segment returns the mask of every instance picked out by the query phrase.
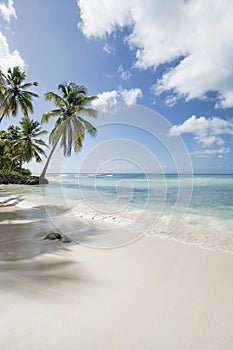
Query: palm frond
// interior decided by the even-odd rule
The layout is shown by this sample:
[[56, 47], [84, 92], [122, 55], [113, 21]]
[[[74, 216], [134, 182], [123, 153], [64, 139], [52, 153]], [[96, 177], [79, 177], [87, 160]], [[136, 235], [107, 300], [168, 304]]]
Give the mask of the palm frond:
[[89, 122], [83, 119], [83, 123], [87, 132], [92, 136], [95, 136], [97, 131], [97, 129]]
[[28, 91], [23, 91], [24, 94], [29, 96], [29, 98], [32, 97], [39, 97], [39, 95], [35, 93]]
[[37, 137], [43, 135], [47, 135], [48, 133], [48, 131], [47, 130], [43, 130], [37, 133], [36, 134]]
[[59, 84], [58, 86], [58, 90], [59, 90], [63, 93], [63, 97], [66, 98], [68, 93], [67, 92], [67, 84]]
[[76, 153], [82, 148], [83, 144], [84, 134], [80, 134], [77, 129], [74, 129], [73, 132], [73, 138], [74, 146], [74, 150]]
[[23, 89], [28, 88], [34, 86], [38, 87], [36, 86], [38, 86], [38, 82], [33, 82], [29, 83], [21, 84], [21, 88]]
[[83, 108], [80, 112], [80, 114], [90, 117], [96, 118], [98, 116], [98, 112], [95, 110], [91, 108], [85, 108], [84, 110]]
[[57, 141], [59, 139], [60, 139], [65, 128], [65, 121], [61, 118], [59, 118], [55, 124], [55, 125], [52, 130], [49, 136], [49, 144], [50, 142], [53, 146]]
[[53, 110], [49, 112], [46, 113], [42, 116], [41, 123], [47, 123], [50, 119], [52, 117], [60, 115], [62, 113], [62, 109], [57, 109]]
[[35, 143], [48, 148], [50, 147], [45, 143], [46, 142], [41, 139], [37, 139], [36, 138]]
[[27, 96], [22, 95], [18, 96], [18, 102], [21, 110], [24, 116], [28, 117], [28, 112], [33, 113], [34, 110], [30, 98], [28, 98], [28, 96]]
[[72, 121], [75, 131], [76, 129], [77, 134], [83, 134], [85, 133], [85, 129], [83, 124], [81, 120], [81, 118], [78, 118], [75, 116], [72, 117]]
[[67, 105], [65, 100], [61, 97], [55, 93], [51, 92], [48, 92], [44, 94], [46, 100], [51, 101], [57, 106], [60, 106], [65, 107]]

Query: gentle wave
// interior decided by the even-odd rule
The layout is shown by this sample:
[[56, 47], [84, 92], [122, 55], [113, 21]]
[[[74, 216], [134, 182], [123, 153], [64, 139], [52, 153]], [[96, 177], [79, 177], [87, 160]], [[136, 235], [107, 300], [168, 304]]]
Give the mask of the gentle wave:
[[165, 215], [161, 212], [155, 213], [148, 210], [132, 209], [119, 213], [107, 214], [103, 211], [97, 211], [82, 202], [78, 202], [70, 201], [69, 204], [73, 215], [88, 224], [97, 222], [116, 225], [130, 231], [132, 231], [136, 234], [151, 237], [157, 237], [177, 240], [189, 244], [199, 246], [205, 248], [223, 251], [233, 253], [233, 236], [232, 234], [233, 220], [224, 220], [217, 218], [207, 216], [191, 214], [186, 214], [180, 221], [180, 218], [171, 233], [166, 230], [171, 220], [171, 215]]
[[[165, 181], [163, 176], [149, 176], [154, 192], [148, 191], [148, 182], [144, 175], [130, 174], [88, 174], [62, 174], [66, 176], [54, 175], [49, 176], [50, 186], [39, 187], [13, 186], [7, 187], [7, 193], [1, 193], [0, 206], [16, 205], [25, 209], [34, 209], [39, 206], [45, 206], [47, 213], [51, 218], [65, 214], [70, 215], [69, 221], [73, 218], [87, 223], [110, 224], [120, 228], [129, 230], [139, 235], [143, 234], [149, 237], [153, 236], [178, 240], [185, 243], [211, 249], [233, 252], [233, 222], [232, 218], [233, 202], [233, 176], [193, 176], [194, 187], [189, 208], [180, 206], [181, 214], [173, 211], [178, 191], [178, 176], [165, 176]], [[183, 177], [183, 181], [189, 186], [190, 177]], [[173, 221], [173, 230], [167, 230], [172, 219]], [[151, 198], [147, 204], [149, 194]]]

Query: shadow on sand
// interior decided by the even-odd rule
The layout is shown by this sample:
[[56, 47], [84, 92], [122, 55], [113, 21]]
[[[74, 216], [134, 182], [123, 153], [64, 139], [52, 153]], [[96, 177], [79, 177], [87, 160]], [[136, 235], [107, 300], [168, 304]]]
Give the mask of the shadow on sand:
[[[57, 227], [54, 226], [53, 218], [49, 217], [43, 205], [28, 209], [8, 205], [0, 208], [0, 269], [1, 289], [8, 288], [32, 288], [34, 284], [37, 289], [63, 283], [75, 281], [88, 281], [86, 274], [82, 273], [80, 265], [76, 259], [72, 261], [72, 254], [69, 254], [71, 246], [78, 244], [73, 241], [70, 243], [63, 243], [58, 240], [51, 241], [43, 239], [49, 231], [57, 231]], [[98, 229], [94, 230], [90, 228], [77, 219], [71, 216], [66, 214], [67, 209], [59, 206], [53, 206], [50, 208], [47, 207], [48, 212], [56, 214], [56, 223], [60, 223], [64, 232], [77, 231], [76, 237], [87, 243], [90, 237], [99, 233]]]
[[[70, 246], [82, 241], [84, 243], [89, 241], [91, 237], [100, 234], [100, 230], [97, 228], [90, 227], [74, 216], [66, 214], [69, 209], [59, 206], [54, 206], [48, 207], [40, 206], [29, 209], [11, 206], [13, 207], [2, 207], [0, 213], [0, 261], [15, 261], [31, 259], [43, 254], [64, 250], [68, 251]], [[72, 232], [72, 237], [74, 237], [74, 232], [76, 240], [69, 243], [63, 243], [57, 240], [52, 241], [43, 239], [49, 231], [61, 232], [65, 234], [69, 237], [69, 232]], [[50, 216], [46, 213], [49, 212]]]

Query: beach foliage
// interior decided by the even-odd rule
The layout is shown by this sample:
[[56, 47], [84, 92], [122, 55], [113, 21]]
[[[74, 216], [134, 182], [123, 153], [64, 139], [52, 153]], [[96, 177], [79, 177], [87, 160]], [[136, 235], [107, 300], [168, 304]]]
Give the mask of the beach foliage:
[[[33, 98], [39, 96], [33, 92], [27, 90], [32, 87], [38, 86], [38, 82], [26, 82], [27, 75], [20, 67], [16, 66], [8, 69], [6, 73], [0, 70], [0, 123], [4, 117], [17, 116], [21, 111], [23, 118], [17, 126], [12, 125], [8, 127], [7, 131], [0, 131], [0, 173], [22, 174], [24, 172], [22, 165], [29, 162], [34, 159], [38, 162], [42, 162], [42, 156], [46, 156], [44, 149], [47, 146], [42, 137], [47, 133], [41, 126], [39, 122], [29, 119], [29, 114], [34, 112], [33, 103]], [[97, 111], [91, 107], [91, 102], [98, 98], [95, 96], [87, 96], [87, 88], [72, 82], [67, 84], [61, 84], [58, 86], [59, 94], [50, 91], [44, 94], [46, 100], [50, 101], [54, 104], [55, 108], [46, 113], [42, 116], [41, 123], [49, 122], [52, 118], [56, 118], [55, 123], [49, 135], [49, 142], [51, 145], [51, 150], [40, 177], [41, 183], [45, 180], [45, 176], [48, 166], [56, 147], [60, 143], [64, 156], [71, 156], [72, 151], [76, 153], [82, 148], [84, 139], [87, 133], [94, 137], [97, 131], [93, 124], [86, 119], [86, 117], [97, 118]]]
[[8, 127], [7, 131], [0, 131], [0, 172], [5, 173], [27, 175], [31, 172], [22, 167], [23, 163], [27, 163], [34, 159], [38, 162], [41, 162], [42, 160], [41, 156], [46, 156], [44, 149], [45, 146], [46, 148], [46, 144], [40, 137], [48, 132], [43, 130], [39, 122], [32, 120], [28, 118], [24, 117], [20, 123], [20, 127], [12, 125]]

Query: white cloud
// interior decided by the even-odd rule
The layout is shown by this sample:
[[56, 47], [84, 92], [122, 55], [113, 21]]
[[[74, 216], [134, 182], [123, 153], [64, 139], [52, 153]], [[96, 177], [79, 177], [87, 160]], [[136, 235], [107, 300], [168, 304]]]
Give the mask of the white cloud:
[[0, 69], [2, 69], [5, 73], [9, 67], [18, 66], [24, 68], [25, 64], [18, 50], [14, 50], [13, 52], [10, 52], [9, 46], [7, 40], [7, 39], [0, 31]]
[[121, 27], [121, 28], [128, 24], [129, 24], [129, 12], [130, 14], [129, 5], [129, 1], [102, 0], [77, 0], [77, 3], [80, 9], [80, 15], [82, 22], [81, 21], [80, 26], [85, 36], [89, 37], [93, 36], [98, 37], [104, 37], [108, 34], [110, 34], [114, 31], [116, 26]]
[[108, 54], [113, 54], [115, 50], [113, 50], [115, 49], [108, 44], [105, 44], [103, 48], [103, 51], [107, 53]]
[[14, 6], [14, 0], [8, 0], [8, 2], [6, 3], [0, 3], [0, 14], [5, 20], [9, 22], [11, 18], [11, 17], [16, 18], [17, 18]]
[[197, 137], [201, 138], [207, 136], [209, 137], [218, 135], [225, 134], [233, 135], [233, 122], [228, 120], [223, 119], [218, 117], [215, 117], [208, 119], [203, 116], [198, 118], [194, 115], [192, 116], [183, 122], [185, 123], [179, 125], [175, 125], [171, 128], [169, 132], [170, 136], [175, 135], [180, 135], [183, 133], [194, 133]]
[[103, 92], [103, 93], [97, 95], [98, 99], [92, 102], [92, 106], [104, 112], [108, 111], [111, 107], [115, 106], [118, 103], [122, 102], [129, 106], [137, 103], [138, 99], [142, 97], [142, 93], [141, 89], [136, 88], [134, 89], [125, 90], [127, 89], [121, 89]]
[[161, 93], [165, 91], [171, 91], [177, 98], [184, 96], [186, 100], [197, 98], [204, 98], [207, 91], [218, 91], [219, 99], [215, 107], [233, 107], [233, 42], [232, 38], [233, 28], [232, 14], [233, 10], [233, 1], [225, 0], [192, 0], [188, 1], [180, 0], [167, 1], [161, 0], [127, 0], [123, 1], [115, 0], [78, 0], [81, 16], [81, 29], [86, 37], [104, 37], [125, 26], [131, 27], [131, 33], [127, 39], [129, 45], [135, 52], [135, 66], [144, 69], [157, 66], [162, 63], [168, 63], [182, 57], [175, 66], [163, 74], [155, 89], [156, 93]]
[[185, 133], [190, 133], [194, 134], [194, 139], [197, 143], [202, 149], [191, 153], [191, 154], [199, 156], [201, 155], [220, 154], [229, 152], [229, 148], [222, 147], [217, 149], [204, 149], [203, 148], [221, 146], [225, 144], [224, 139], [219, 136], [228, 135], [233, 135], [233, 122], [216, 117], [208, 119], [203, 116], [198, 118], [194, 115], [189, 118], [182, 124], [178, 125], [174, 125], [169, 131], [169, 136], [178, 136]]
[[128, 90], [125, 89], [121, 91], [120, 90], [120, 95], [124, 103], [129, 106], [132, 105], [136, 104], [138, 99], [140, 99], [143, 95], [141, 89], [137, 88]]
[[118, 103], [118, 91], [114, 90], [112, 91], [108, 91], [97, 95], [98, 99], [92, 102], [92, 106], [103, 111], [107, 111], [108, 109], [112, 107]]
[[[9, 46], [6, 36], [0, 31], [0, 69], [6, 72], [8, 68], [15, 66], [19, 66], [23, 68], [25, 67], [25, 63], [18, 50], [15, 50], [11, 52]], [[17, 18], [14, 6], [14, 1], [12, 0], [8, 0], [8, 2], [6, 3], [0, 3], [0, 16], [2, 16], [8, 23], [12, 17]]]
[[121, 64], [118, 68], [118, 73], [119, 73], [122, 80], [128, 80], [132, 75], [127, 69], [126, 71], [122, 65]]
[[209, 155], [218, 155], [218, 158], [222, 158], [223, 157], [222, 155], [230, 152], [230, 148], [222, 147], [223, 148], [215, 149], [211, 149], [213, 150], [208, 149], [196, 151], [192, 152], [191, 155], [194, 155], [198, 157], [205, 157]]

